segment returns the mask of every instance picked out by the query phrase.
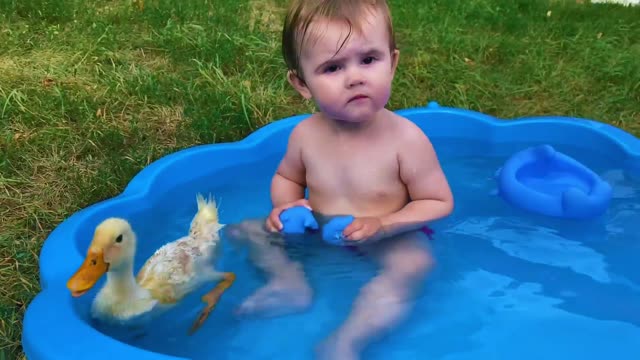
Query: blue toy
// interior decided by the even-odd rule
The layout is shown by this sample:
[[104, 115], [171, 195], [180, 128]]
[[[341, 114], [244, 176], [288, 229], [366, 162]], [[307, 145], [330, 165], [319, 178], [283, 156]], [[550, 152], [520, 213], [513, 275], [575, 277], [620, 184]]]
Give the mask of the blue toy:
[[533, 212], [551, 216], [578, 219], [592, 218], [603, 214], [608, 208], [612, 194], [611, 186], [583, 164], [545, 144], [525, 149], [511, 156], [497, 173], [498, 193], [511, 204]]
[[339, 216], [332, 219], [326, 224], [323, 226], [322, 233], [323, 240], [328, 243], [334, 245], [341, 246], [345, 245], [345, 238], [343, 235], [343, 231], [347, 226], [353, 222], [354, 217], [350, 215], [346, 216]]
[[[287, 234], [304, 234], [308, 229], [317, 230], [319, 226], [312, 213], [309, 209], [303, 206], [297, 206], [284, 210], [279, 217], [283, 224], [283, 228], [282, 233]], [[340, 216], [334, 218], [324, 225], [322, 231], [322, 236], [323, 240], [332, 245], [344, 245], [345, 238], [342, 234], [343, 230], [354, 220], [354, 216]]]
[[301, 234], [305, 233], [307, 229], [318, 230], [318, 224], [310, 210], [303, 206], [297, 206], [284, 210], [280, 215], [280, 220], [282, 221], [283, 227], [282, 232], [286, 234]]

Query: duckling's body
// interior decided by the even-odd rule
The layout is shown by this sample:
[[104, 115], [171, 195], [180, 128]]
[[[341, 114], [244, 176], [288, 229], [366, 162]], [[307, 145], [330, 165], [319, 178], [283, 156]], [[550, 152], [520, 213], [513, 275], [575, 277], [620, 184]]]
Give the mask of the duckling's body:
[[80, 296], [90, 289], [105, 271], [107, 275], [107, 281], [98, 293], [92, 305], [92, 315], [102, 320], [113, 322], [125, 322], [144, 314], [153, 315], [162, 312], [178, 303], [187, 295], [209, 282], [218, 282], [217, 286], [203, 298], [207, 305], [192, 329], [193, 332], [204, 322], [222, 294], [235, 280], [235, 274], [219, 272], [214, 269], [213, 264], [219, 253], [219, 230], [224, 226], [218, 223], [217, 209], [214, 202], [204, 200], [199, 194], [198, 199], [198, 212], [194, 218], [188, 235], [162, 246], [148, 259], [134, 278], [133, 271], [133, 262], [136, 238], [128, 222], [122, 219], [112, 218], [105, 220], [97, 227], [84, 264], [67, 283], [74, 296]]
[[92, 307], [93, 316], [104, 319], [114, 318], [120, 320], [126, 320], [152, 310], [159, 312], [177, 303], [190, 293], [209, 282], [217, 282], [223, 279], [223, 274], [216, 271], [212, 268], [217, 243], [213, 241], [200, 241], [192, 236], [187, 236], [162, 246], [150, 257], [138, 273], [134, 280], [132, 275], [126, 279], [119, 279], [111, 273], [107, 273], [108, 278], [107, 282], [97, 295]]

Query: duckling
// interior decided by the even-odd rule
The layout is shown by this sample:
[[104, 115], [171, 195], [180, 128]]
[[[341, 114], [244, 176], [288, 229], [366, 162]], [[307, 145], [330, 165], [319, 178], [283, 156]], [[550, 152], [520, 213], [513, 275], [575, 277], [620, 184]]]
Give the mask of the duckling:
[[219, 255], [220, 245], [219, 231], [225, 226], [219, 223], [218, 212], [215, 201], [210, 198], [206, 200], [198, 193], [197, 198], [198, 210], [191, 223], [189, 234], [162, 246], [148, 259], [134, 278], [133, 267], [137, 241], [136, 236], [129, 222], [121, 218], [109, 218], [100, 223], [96, 228], [84, 262], [67, 283], [67, 287], [75, 298], [81, 296], [91, 289], [106, 272], [107, 281], [99, 291], [92, 304], [91, 314], [94, 318], [124, 323], [126, 321], [144, 314], [155, 316], [180, 302], [184, 297], [206, 283], [217, 282], [216, 286], [201, 298], [206, 305], [190, 329], [191, 335], [203, 324], [223, 294], [235, 282], [235, 274], [231, 272], [220, 272], [214, 269], [212, 261]]

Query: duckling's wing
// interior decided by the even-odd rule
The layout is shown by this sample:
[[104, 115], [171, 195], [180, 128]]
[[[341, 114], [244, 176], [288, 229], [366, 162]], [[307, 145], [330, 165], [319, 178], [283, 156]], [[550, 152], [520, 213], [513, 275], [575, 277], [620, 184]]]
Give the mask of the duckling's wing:
[[194, 248], [190, 246], [186, 241], [176, 241], [165, 245], [159, 249], [150, 257], [142, 268], [138, 273], [137, 280], [140, 286], [148, 290], [152, 295], [156, 299], [162, 303], [174, 303], [178, 301], [187, 293], [192, 290], [195, 277], [194, 265], [195, 257]]

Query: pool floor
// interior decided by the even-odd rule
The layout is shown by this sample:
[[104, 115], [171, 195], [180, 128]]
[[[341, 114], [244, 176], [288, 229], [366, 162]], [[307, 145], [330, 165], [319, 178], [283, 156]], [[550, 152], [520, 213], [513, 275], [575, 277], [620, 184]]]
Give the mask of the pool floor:
[[[363, 359], [409, 359], [413, 358], [457, 360], [469, 359], [602, 359], [605, 355], [619, 360], [640, 358], [640, 223], [640, 180], [628, 178], [621, 170], [593, 164], [595, 170], [613, 185], [614, 195], [610, 210], [602, 220], [571, 221], [534, 215], [514, 208], [492, 194], [495, 184], [492, 176], [505, 157], [462, 156], [440, 159], [456, 197], [456, 208], [451, 217], [433, 224], [437, 234], [431, 244], [437, 264], [407, 321], [393, 332], [367, 348]], [[340, 248], [326, 246], [292, 254], [303, 263], [316, 294], [312, 308], [304, 313], [276, 318], [248, 319], [234, 316], [233, 309], [264, 282], [261, 274], [252, 267], [243, 249], [226, 246], [219, 268], [237, 273], [237, 281], [225, 295], [203, 328], [190, 338], [185, 334], [200, 309], [199, 294], [195, 294], [171, 312], [156, 320], [144, 337], [123, 340], [145, 349], [195, 359], [312, 359], [314, 347], [345, 318], [358, 291], [376, 272], [376, 267], [367, 259]], [[186, 195], [159, 210], [152, 223], [137, 231], [141, 248], [136, 260], [138, 267], [158, 245], [184, 233], [192, 215], [195, 191], [212, 191], [220, 203], [222, 222], [233, 223], [248, 217], [264, 217], [269, 211], [268, 187], [270, 166], [252, 169], [252, 175], [224, 187], [208, 187], [204, 182], [182, 190]], [[153, 245], [144, 246], [145, 238], [154, 239]], [[110, 334], [117, 337], [125, 335], [116, 332]]]

